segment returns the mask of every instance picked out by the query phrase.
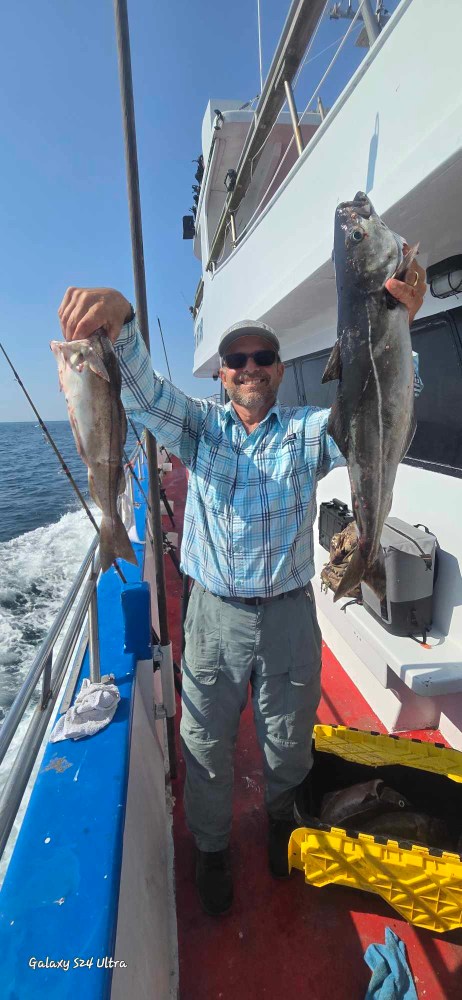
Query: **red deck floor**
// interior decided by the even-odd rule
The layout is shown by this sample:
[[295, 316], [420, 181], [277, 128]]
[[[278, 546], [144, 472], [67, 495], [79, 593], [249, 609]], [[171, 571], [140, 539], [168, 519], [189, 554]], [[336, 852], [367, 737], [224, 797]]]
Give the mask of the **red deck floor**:
[[[176, 885], [181, 1000], [297, 1000], [302, 997], [313, 1000], [363, 1000], [371, 974], [362, 956], [371, 942], [383, 943], [385, 926], [389, 925], [405, 943], [419, 1000], [462, 1000], [462, 931], [442, 936], [408, 925], [386, 903], [374, 895], [335, 886], [318, 889], [305, 884], [303, 873], [295, 870], [288, 881], [276, 881], [269, 875], [266, 852], [266, 821], [262, 798], [263, 784], [261, 760], [254, 733], [252, 711], [249, 705], [242, 717], [235, 762], [234, 824], [232, 842], [235, 900], [231, 913], [218, 919], [207, 916], [200, 907], [194, 883], [194, 847], [185, 824], [182, 802], [184, 764], [179, 754], [178, 778], [173, 782]], [[328, 649], [323, 647], [323, 693], [317, 720], [350, 725], [366, 730], [386, 731]], [[171, 562], [167, 559], [170, 625], [176, 663], [180, 663], [180, 609], [181, 583]], [[175, 500], [176, 529], [181, 530], [186, 481], [185, 471], [174, 458], [173, 471], [165, 481], [168, 497]], [[441, 741], [440, 733], [428, 732], [413, 735]], [[176, 720], [179, 727], [180, 703]]]

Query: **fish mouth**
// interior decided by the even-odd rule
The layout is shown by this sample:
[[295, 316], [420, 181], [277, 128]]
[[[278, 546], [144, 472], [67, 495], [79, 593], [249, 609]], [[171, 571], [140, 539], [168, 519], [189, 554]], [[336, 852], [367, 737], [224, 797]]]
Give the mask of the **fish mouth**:
[[352, 203], [352, 208], [363, 218], [368, 219], [374, 211], [373, 207], [367, 195], [364, 192], [358, 191], [355, 196]]
[[355, 215], [368, 220], [374, 212], [374, 209], [367, 195], [364, 192], [358, 191], [353, 200], [345, 202], [339, 204], [337, 210], [340, 214], [349, 218], [354, 218]]

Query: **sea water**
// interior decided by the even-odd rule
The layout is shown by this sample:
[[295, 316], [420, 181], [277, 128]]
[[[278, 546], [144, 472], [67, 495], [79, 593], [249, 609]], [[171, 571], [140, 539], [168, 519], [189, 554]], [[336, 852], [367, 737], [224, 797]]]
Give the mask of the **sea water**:
[[[95, 531], [38, 423], [18, 423], [0, 423], [0, 727], [48, 630], [61, 607], [94, 536]], [[50, 422], [47, 426], [97, 520], [99, 513], [93, 502], [88, 500], [87, 471], [77, 452], [68, 421]], [[0, 771], [0, 792], [39, 696], [40, 684]], [[133, 450], [135, 439], [132, 433], [127, 438], [127, 453]]]

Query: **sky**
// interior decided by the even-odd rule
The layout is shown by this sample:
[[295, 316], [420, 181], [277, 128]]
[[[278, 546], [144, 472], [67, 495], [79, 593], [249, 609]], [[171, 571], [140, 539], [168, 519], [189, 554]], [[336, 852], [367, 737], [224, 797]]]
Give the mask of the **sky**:
[[[0, 62], [0, 210], [2, 239], [0, 245], [0, 338], [44, 420], [67, 418], [49, 341], [62, 336], [56, 313], [67, 286], [107, 286], [117, 288], [133, 301], [133, 280], [113, 8], [111, 0], [19, 0], [2, 8], [2, 58]], [[193, 396], [208, 396], [217, 390], [214, 381], [193, 377], [193, 327], [189, 309], [202, 270], [189, 241], [182, 241], [182, 216], [189, 213], [203, 117], [209, 98], [249, 101], [260, 91], [256, 0], [128, 0], [151, 347], [154, 368], [167, 372], [156, 319], [161, 319], [173, 382]], [[299, 110], [305, 106], [334, 53], [336, 44], [348, 27], [347, 20], [331, 21], [326, 14], [295, 94]], [[290, 5], [289, 0], [260, 0], [263, 73], [265, 78]], [[0, 421], [34, 420], [29, 405], [0, 354]], [[331, 105], [365, 52], [348, 43], [321, 91], [324, 105]], [[395, 9], [398, 0], [390, 0], [389, 11]]]

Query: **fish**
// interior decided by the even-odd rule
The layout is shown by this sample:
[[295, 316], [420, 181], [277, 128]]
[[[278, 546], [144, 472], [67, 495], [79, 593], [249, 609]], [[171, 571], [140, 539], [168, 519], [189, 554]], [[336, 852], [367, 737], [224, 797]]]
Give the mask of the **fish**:
[[136, 565], [137, 560], [126, 530], [118, 511], [118, 498], [125, 488], [125, 476], [123, 466], [123, 452], [127, 431], [127, 421], [121, 398], [121, 376], [118, 362], [110, 340], [102, 331], [97, 331], [88, 338], [71, 342], [53, 341], [49, 344], [57, 361], [60, 386], [65, 395], [70, 423], [78, 453], [88, 468], [89, 493], [102, 512], [99, 549], [102, 572], [106, 571], [118, 557]]
[[334, 597], [336, 602], [364, 580], [382, 600], [386, 590], [384, 554], [380, 542], [384, 522], [390, 511], [397, 468], [410, 446], [416, 427], [413, 390], [414, 374], [408, 312], [385, 288], [385, 282], [393, 276], [402, 280], [418, 251], [418, 244], [404, 252], [404, 239], [390, 230], [379, 216], [365, 192], [358, 192], [352, 201], [339, 204], [335, 214], [334, 255], [338, 302], [338, 326], [337, 337], [321, 381], [338, 380], [337, 395], [330, 412], [327, 429], [347, 462], [358, 540], [358, 544]]
[[408, 801], [400, 792], [385, 785], [383, 779], [373, 779], [337, 791], [329, 792], [324, 795], [321, 804], [320, 819], [325, 825], [338, 826], [346, 822], [350, 827], [355, 824], [362, 830], [364, 821], [377, 817], [382, 813], [402, 810], [411, 805]]
[[454, 850], [446, 823], [442, 819], [416, 811], [404, 810], [400, 812], [389, 812], [365, 821], [360, 827], [361, 832], [365, 832], [395, 840], [405, 840], [423, 845], [436, 847], [450, 851]]

